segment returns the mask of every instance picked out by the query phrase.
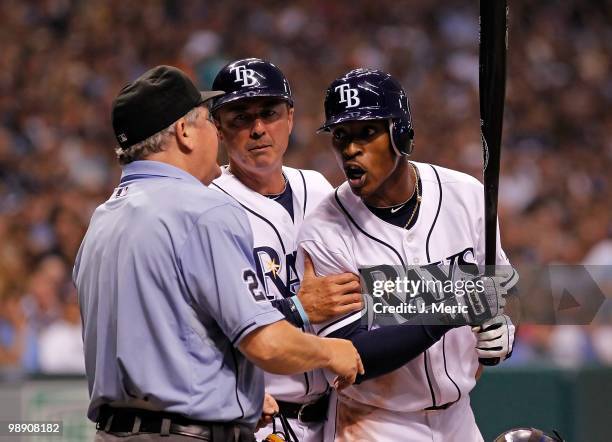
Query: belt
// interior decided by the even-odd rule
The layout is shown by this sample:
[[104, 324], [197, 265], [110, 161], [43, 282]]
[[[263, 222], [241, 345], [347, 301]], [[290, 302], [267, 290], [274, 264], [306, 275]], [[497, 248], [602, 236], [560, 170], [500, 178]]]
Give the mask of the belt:
[[289, 419], [296, 419], [301, 422], [305, 423], [314, 422], [322, 422], [326, 420], [329, 401], [329, 395], [324, 395], [315, 402], [304, 404], [281, 401], [277, 401], [279, 408], [279, 413]]
[[130, 408], [113, 408], [106, 406], [101, 406], [95, 429], [109, 433], [156, 433], [162, 435], [174, 434], [188, 436], [201, 440], [213, 442], [224, 441], [245, 441], [254, 440], [244, 436], [253, 434], [252, 430], [244, 426], [231, 423], [204, 422], [190, 419], [174, 413], [161, 412]]

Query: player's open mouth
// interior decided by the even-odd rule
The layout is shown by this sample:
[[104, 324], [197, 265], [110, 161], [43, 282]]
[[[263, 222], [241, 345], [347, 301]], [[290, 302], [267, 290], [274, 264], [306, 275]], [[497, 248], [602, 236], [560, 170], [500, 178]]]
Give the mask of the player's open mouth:
[[349, 165], [345, 167], [345, 173], [351, 187], [360, 187], [364, 185], [366, 177], [366, 171], [360, 167], [353, 165]]

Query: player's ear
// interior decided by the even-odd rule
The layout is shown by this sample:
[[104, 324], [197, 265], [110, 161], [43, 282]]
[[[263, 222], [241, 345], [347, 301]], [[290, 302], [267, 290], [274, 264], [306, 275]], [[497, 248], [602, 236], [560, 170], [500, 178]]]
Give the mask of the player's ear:
[[289, 134], [291, 134], [293, 126], [294, 110], [295, 109], [291, 106], [287, 105], [288, 107], [288, 118]]

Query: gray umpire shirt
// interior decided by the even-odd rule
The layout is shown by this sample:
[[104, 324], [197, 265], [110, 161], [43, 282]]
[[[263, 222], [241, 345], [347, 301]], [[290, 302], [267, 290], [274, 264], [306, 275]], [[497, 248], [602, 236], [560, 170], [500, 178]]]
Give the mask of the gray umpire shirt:
[[228, 196], [209, 189], [187, 172], [164, 163], [149, 161], [137, 161], [124, 167], [121, 182], [109, 200], [96, 209], [76, 259], [73, 276], [78, 292], [82, 317], [86, 368], [91, 401], [87, 416], [94, 421], [102, 404], [139, 404], [205, 421], [232, 421], [253, 425], [261, 413], [264, 390], [263, 374], [236, 349], [242, 338], [257, 328], [283, 319], [282, 315], [266, 301], [259, 290], [254, 270], [252, 235], [246, 215]]

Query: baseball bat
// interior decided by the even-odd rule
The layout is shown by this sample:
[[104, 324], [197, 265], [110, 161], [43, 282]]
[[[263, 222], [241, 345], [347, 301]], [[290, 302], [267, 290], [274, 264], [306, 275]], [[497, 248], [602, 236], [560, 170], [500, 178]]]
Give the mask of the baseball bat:
[[[506, 76], [506, 61], [508, 32], [507, 23], [508, 9], [506, 0], [480, 0], [480, 32], [479, 55], [479, 90], [481, 134], [484, 162], [485, 236], [485, 273], [490, 275], [495, 273], [496, 255], [497, 221], [498, 195], [502, 131]], [[495, 365], [500, 362], [500, 358], [480, 358], [480, 363], [484, 365]]]

